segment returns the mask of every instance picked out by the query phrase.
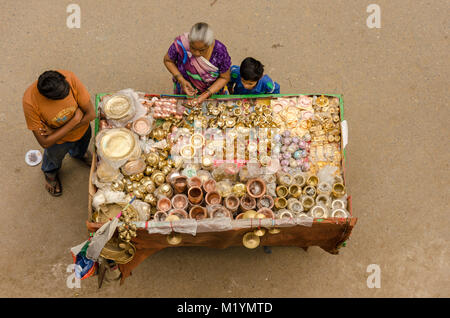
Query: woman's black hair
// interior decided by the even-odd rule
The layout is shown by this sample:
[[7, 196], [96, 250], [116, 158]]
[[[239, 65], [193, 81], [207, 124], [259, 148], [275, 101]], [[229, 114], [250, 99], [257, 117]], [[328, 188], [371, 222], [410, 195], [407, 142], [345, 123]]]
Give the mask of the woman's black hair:
[[263, 76], [264, 70], [264, 65], [262, 65], [262, 63], [251, 57], [246, 57], [242, 62], [240, 68], [240, 74], [243, 79], [249, 81], [258, 81]]
[[37, 84], [38, 91], [44, 96], [50, 99], [55, 100], [63, 99], [68, 96], [70, 90], [70, 86], [66, 79], [64, 75], [56, 71], [49, 70], [51, 71], [46, 71], [39, 76]]

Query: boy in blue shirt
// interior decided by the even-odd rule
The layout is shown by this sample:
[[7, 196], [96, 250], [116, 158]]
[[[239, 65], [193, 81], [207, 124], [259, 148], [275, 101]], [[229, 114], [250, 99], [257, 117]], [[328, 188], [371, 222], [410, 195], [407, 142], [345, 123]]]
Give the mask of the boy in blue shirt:
[[264, 75], [264, 66], [258, 61], [251, 57], [247, 57], [242, 61], [241, 66], [233, 65], [231, 68], [231, 79], [228, 85], [229, 90], [231, 94], [239, 95], [260, 94], [280, 94], [280, 85], [272, 80], [268, 75]]

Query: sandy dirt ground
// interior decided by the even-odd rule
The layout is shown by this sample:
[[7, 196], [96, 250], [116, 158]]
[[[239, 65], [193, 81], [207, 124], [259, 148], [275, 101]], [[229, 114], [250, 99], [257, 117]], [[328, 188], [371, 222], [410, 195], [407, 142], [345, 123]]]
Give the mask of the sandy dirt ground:
[[[450, 297], [449, 270], [449, 131], [448, 124], [449, 50], [448, 1], [398, 1], [376, 0], [381, 9], [381, 28], [368, 29], [366, 8], [373, 1], [298, 1], [236, 0], [173, 1], [78, 1], [8, 1], [0, 2], [0, 143], [1, 147], [0, 188], [2, 207], [0, 214], [0, 297], [368, 297]], [[272, 255], [265, 254], [261, 248], [250, 250], [240, 247], [218, 250], [206, 248], [170, 248], [157, 253], [139, 266], [121, 287], [110, 286], [97, 290], [97, 278], [82, 280], [80, 290], [66, 287], [67, 267], [72, 261], [69, 249], [87, 239], [88, 169], [67, 156], [61, 172], [64, 191], [63, 197], [55, 198], [46, 193], [40, 168], [27, 166], [23, 158], [29, 149], [41, 149], [26, 126], [22, 110], [22, 93], [45, 69], [71, 69], [87, 86], [91, 95], [128, 88], [155, 93], [171, 93], [171, 79], [161, 61], [174, 37], [186, 31], [197, 21], [210, 22], [218, 39], [226, 44], [234, 64], [239, 64], [244, 57], [253, 56], [265, 64], [267, 74], [280, 83], [282, 93], [343, 93], [349, 131], [347, 184], [353, 199], [353, 211], [359, 220], [346, 247], [337, 255], [330, 255], [316, 246], [306, 251], [293, 247], [274, 247]], [[68, 29], [66, 8], [72, 2], [81, 6], [81, 29]], [[381, 288], [367, 288], [367, 269], [369, 264], [378, 264], [381, 270]]]

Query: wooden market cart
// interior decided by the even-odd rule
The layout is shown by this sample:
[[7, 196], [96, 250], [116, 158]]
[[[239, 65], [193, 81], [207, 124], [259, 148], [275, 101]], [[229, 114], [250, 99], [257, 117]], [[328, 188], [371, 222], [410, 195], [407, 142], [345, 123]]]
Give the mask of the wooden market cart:
[[[358, 219], [352, 215], [352, 207], [351, 196], [348, 196], [348, 209], [350, 217], [343, 219], [332, 218], [322, 219], [314, 219], [310, 227], [298, 224], [282, 228], [281, 233], [274, 235], [265, 235], [261, 237], [260, 246], [291, 246], [300, 247], [306, 250], [311, 246], [317, 246], [332, 254], [338, 254], [341, 247], [345, 246]], [[192, 246], [203, 246], [223, 249], [232, 246], [242, 246], [242, 237], [250, 228], [240, 226], [244, 220], [231, 220], [232, 228], [218, 232], [206, 232], [198, 233], [194, 236], [186, 233], [181, 233], [182, 241], [179, 245], [173, 246], [167, 242], [165, 234], [154, 233], [150, 234], [148, 230], [151, 222], [140, 222], [142, 227], [138, 226], [137, 237], [131, 240], [136, 248], [136, 252], [133, 259], [128, 264], [120, 264], [119, 268], [122, 274], [121, 283], [132, 274], [132, 270], [148, 257], [161, 250], [169, 247]], [[93, 195], [98, 191], [92, 182], [92, 178], [96, 165], [96, 156], [94, 156], [89, 179], [89, 195], [87, 227], [88, 231], [92, 233], [101, 227], [102, 223], [91, 223]], [[327, 94], [324, 96], [338, 97], [340, 101], [340, 113], [342, 132], [341, 144], [343, 177], [345, 183], [345, 167], [346, 155], [345, 148], [347, 141], [346, 123], [344, 119], [343, 95]], [[225, 100], [229, 99], [290, 97], [302, 95], [323, 95], [321, 94], [277, 94], [275, 95], [215, 95], [211, 99]], [[101, 98], [108, 94], [97, 94], [95, 102], [97, 112]], [[187, 98], [183, 95], [147, 95], [149, 96], [164, 97]], [[99, 117], [95, 122], [95, 136], [98, 131]], [[255, 221], [254, 228], [258, 227]]]

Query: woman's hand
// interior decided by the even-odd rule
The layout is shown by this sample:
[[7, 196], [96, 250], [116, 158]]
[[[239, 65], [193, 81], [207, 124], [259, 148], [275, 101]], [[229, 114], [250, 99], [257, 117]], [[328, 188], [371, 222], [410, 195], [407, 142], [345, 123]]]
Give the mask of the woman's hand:
[[207, 92], [202, 93], [200, 96], [199, 96], [191, 101], [192, 106], [193, 105], [197, 105], [202, 103], [211, 95]]
[[183, 90], [188, 96], [192, 96], [196, 94], [197, 92], [197, 90], [193, 88], [193, 87], [190, 82], [186, 81], [188, 80], [183, 79], [180, 84]]

